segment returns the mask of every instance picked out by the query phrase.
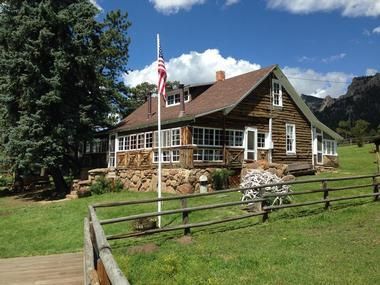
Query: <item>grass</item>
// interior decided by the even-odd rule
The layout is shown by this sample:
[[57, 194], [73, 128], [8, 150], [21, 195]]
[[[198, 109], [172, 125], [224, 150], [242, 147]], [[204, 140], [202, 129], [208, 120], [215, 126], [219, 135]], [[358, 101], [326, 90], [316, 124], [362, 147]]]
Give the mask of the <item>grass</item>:
[[[114, 253], [120, 265], [133, 284], [318, 284], [375, 284], [379, 277], [377, 266], [380, 261], [380, 249], [379, 204], [370, 202], [370, 198], [333, 204], [332, 210], [323, 211], [323, 205], [279, 211], [271, 214], [269, 223], [261, 224], [257, 218], [206, 228], [192, 230], [193, 243], [186, 245], [178, 244], [174, 239], [181, 236], [181, 232], [176, 232], [112, 242]], [[78, 251], [82, 249], [82, 227], [83, 219], [87, 214], [87, 206], [96, 202], [151, 198], [157, 195], [153, 193], [121, 192], [90, 197], [68, 202], [42, 204], [15, 196], [0, 197], [0, 257], [26, 256]], [[300, 178], [307, 179], [323, 177], [337, 177], [375, 173], [374, 155], [369, 153], [373, 146], [367, 144], [363, 149], [352, 146], [339, 148], [341, 167], [335, 172]], [[156, 210], [156, 205], [146, 205], [97, 210], [101, 219], [122, 216]], [[242, 213], [240, 207], [233, 207], [191, 213], [190, 222], [221, 218]], [[149, 242], [157, 244], [160, 250], [150, 253], [133, 253], [128, 251], [131, 246], [144, 244]], [[241, 195], [237, 193], [217, 195], [206, 199], [208, 204], [230, 201], [237, 201]], [[104, 226], [107, 234], [119, 233], [131, 230], [131, 222]], [[174, 225], [182, 223], [180, 215], [164, 216], [163, 225]], [[322, 193], [316, 193], [313, 197], [295, 196], [295, 203], [310, 199], [321, 199]], [[318, 182], [304, 186], [294, 187], [294, 191], [320, 188]], [[179, 207], [177, 201], [163, 203], [165, 210]], [[199, 198], [189, 201], [189, 206], [205, 204], [205, 200]], [[369, 192], [371, 188], [360, 190], [351, 190], [351, 194]], [[334, 182], [333, 186], [346, 186], [348, 182]], [[332, 198], [344, 193], [331, 193]], [[354, 181], [358, 185], [364, 181]]]

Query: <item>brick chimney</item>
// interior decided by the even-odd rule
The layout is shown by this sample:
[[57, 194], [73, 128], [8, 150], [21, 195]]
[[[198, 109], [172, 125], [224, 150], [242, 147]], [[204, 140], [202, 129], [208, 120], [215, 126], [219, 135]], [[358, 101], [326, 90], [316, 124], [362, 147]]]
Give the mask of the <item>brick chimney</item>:
[[185, 106], [184, 89], [184, 85], [182, 84], [179, 85], [180, 97], [180, 110], [179, 117], [180, 117], [184, 116], [185, 112]]
[[224, 81], [225, 79], [225, 71], [216, 71], [216, 81]]

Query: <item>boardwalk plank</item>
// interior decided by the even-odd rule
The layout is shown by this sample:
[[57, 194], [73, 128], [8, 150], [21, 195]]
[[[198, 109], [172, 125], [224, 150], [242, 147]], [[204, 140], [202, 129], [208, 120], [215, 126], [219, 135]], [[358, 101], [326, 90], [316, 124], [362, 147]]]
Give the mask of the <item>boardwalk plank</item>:
[[58, 285], [64, 284], [71, 285], [83, 285], [83, 258], [82, 253], [69, 253], [67, 254], [62, 254], [45, 256], [25, 257], [21, 257], [5, 259], [0, 259], [0, 285]]

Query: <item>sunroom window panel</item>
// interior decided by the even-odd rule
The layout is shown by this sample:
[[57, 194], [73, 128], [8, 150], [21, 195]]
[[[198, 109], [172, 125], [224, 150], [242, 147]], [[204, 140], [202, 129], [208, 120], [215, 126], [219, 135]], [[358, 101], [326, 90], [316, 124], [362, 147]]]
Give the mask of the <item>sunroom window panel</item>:
[[204, 129], [204, 145], [214, 145], [214, 130], [212, 129]]
[[243, 146], [243, 140], [244, 132], [242, 131], [235, 131], [235, 145], [233, 146]]
[[138, 134], [138, 144], [137, 148], [139, 149], [143, 149], [144, 147], [145, 136], [143, 132], [142, 134]]
[[172, 129], [171, 146], [179, 146], [180, 144], [180, 129]]
[[153, 144], [153, 136], [152, 132], [147, 132], [149, 133], [145, 133], [145, 148], [152, 148]]
[[137, 147], [137, 139], [136, 135], [131, 135], [130, 138], [130, 148], [131, 150], [135, 150]]
[[124, 150], [129, 150], [130, 148], [130, 136], [126, 136], [124, 142]]
[[215, 129], [215, 136], [214, 138], [215, 142], [215, 146], [222, 146], [222, 140], [223, 134], [223, 130]]
[[119, 143], [118, 150], [120, 151], [124, 150], [124, 137], [119, 137]]
[[197, 145], [203, 145], [204, 143], [203, 137], [204, 139], [203, 130], [205, 129], [199, 128], [193, 128], [193, 143]]

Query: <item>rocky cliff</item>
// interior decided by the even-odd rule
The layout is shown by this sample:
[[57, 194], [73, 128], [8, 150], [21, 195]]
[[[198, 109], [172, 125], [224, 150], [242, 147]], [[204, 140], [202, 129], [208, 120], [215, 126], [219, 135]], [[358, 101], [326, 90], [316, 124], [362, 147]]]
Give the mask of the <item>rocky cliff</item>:
[[302, 98], [309, 107], [318, 118], [318, 119], [331, 128], [336, 129], [340, 120], [350, 120], [355, 121], [361, 119], [368, 121], [370, 124], [370, 128], [376, 129], [380, 124], [380, 73], [375, 74], [377, 75], [371, 76], [356, 77], [349, 86], [346, 94], [336, 98], [328, 96], [324, 99], [315, 97], [308, 95], [302, 95]]

